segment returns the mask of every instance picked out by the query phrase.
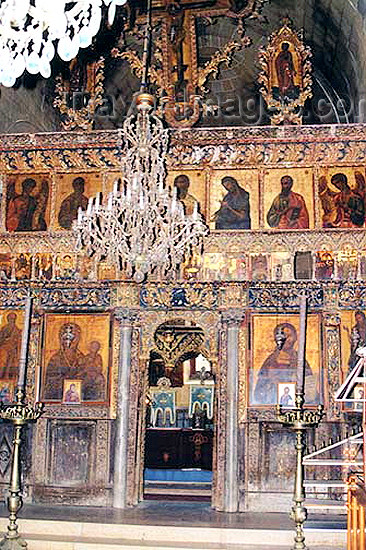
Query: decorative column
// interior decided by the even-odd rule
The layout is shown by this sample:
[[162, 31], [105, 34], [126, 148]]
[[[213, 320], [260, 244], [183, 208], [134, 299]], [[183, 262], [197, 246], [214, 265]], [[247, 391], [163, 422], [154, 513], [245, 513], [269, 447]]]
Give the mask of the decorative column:
[[120, 345], [118, 375], [118, 389], [116, 426], [115, 441], [114, 464], [113, 503], [113, 507], [122, 509], [126, 507], [127, 485], [127, 463], [128, 443], [129, 409], [130, 375], [131, 365], [131, 351], [133, 324], [137, 317], [137, 312], [133, 310], [120, 308], [115, 311], [115, 316], [120, 324]]
[[222, 314], [222, 321], [226, 327], [227, 337], [226, 389], [226, 430], [225, 465], [224, 494], [223, 511], [230, 512], [237, 512], [239, 504], [239, 483], [238, 476], [239, 472], [238, 463], [238, 394], [239, 372], [239, 335], [240, 325], [245, 316], [243, 310], [235, 308], [226, 310]]
[[341, 319], [338, 312], [328, 312], [323, 315], [323, 320], [325, 336], [325, 342], [326, 358], [323, 376], [323, 380], [327, 380], [327, 384], [329, 397], [329, 401], [327, 409], [327, 421], [339, 421], [342, 417], [341, 404], [336, 402], [334, 398], [335, 393], [342, 383], [342, 364], [340, 344], [340, 333]]

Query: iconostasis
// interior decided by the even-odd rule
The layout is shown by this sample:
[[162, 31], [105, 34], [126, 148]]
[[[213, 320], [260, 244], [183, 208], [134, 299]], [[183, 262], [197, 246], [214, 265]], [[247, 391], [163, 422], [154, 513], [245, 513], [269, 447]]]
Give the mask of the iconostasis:
[[[175, 274], [177, 278], [207, 281], [247, 280], [260, 281], [287, 281], [295, 279], [326, 280], [363, 280], [366, 276], [366, 251], [354, 244], [360, 241], [354, 236], [365, 228], [366, 169], [361, 166], [338, 166], [320, 169], [309, 166], [300, 168], [202, 170], [196, 169], [172, 170], [168, 171], [167, 184], [178, 189], [178, 193], [188, 216], [196, 203], [210, 230], [210, 236], [206, 239], [203, 253], [186, 259], [179, 273]], [[106, 280], [125, 279], [125, 274], [114, 266], [76, 254], [65, 243], [79, 207], [85, 210], [90, 199], [100, 192], [105, 198], [120, 175], [117, 171], [18, 174], [3, 176], [2, 229], [4, 234], [18, 236], [17, 241], [0, 251], [0, 275], [3, 280], [56, 280], [73, 278]], [[33, 239], [16, 244], [27, 233], [38, 237], [37, 242]], [[353, 238], [346, 239], [346, 231], [352, 231]], [[52, 246], [47, 237], [52, 236]]]

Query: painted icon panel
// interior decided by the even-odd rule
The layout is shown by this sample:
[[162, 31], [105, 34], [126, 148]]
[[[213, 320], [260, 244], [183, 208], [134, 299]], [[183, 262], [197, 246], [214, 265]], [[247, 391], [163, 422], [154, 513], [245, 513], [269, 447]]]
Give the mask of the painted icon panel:
[[349, 310], [343, 311], [340, 312], [341, 320], [340, 326], [341, 334], [341, 351], [342, 363], [343, 379], [347, 376], [356, 365], [359, 359], [355, 351], [360, 347], [366, 346], [366, 312], [361, 309], [354, 309], [353, 311]]
[[[297, 355], [299, 334], [299, 316], [291, 314], [269, 315], [257, 315], [252, 316], [252, 359], [249, 379], [250, 383], [250, 405], [275, 405], [278, 401], [278, 384], [284, 384], [288, 385], [296, 382]], [[318, 404], [321, 391], [320, 369], [321, 359], [320, 333], [319, 318], [317, 314], [309, 314], [307, 320], [307, 346], [305, 370], [305, 388], [306, 404]]]
[[171, 186], [172, 189], [177, 188], [177, 196], [182, 201], [186, 215], [192, 215], [196, 202], [198, 210], [207, 221], [207, 209], [206, 186], [206, 178], [204, 172], [195, 170], [186, 171], [182, 171], [173, 171], [168, 173], [167, 180], [167, 184]]
[[78, 207], [81, 207], [83, 211], [87, 209], [88, 199], [95, 196], [98, 192], [102, 192], [102, 174], [81, 173], [79, 174], [61, 174], [57, 175], [56, 184], [57, 192], [55, 202], [55, 219], [54, 223], [56, 229], [67, 230], [71, 229], [73, 221], [77, 218]]
[[22, 232], [45, 231], [49, 229], [50, 217], [50, 193], [51, 183], [48, 175], [20, 175], [8, 177], [6, 181], [6, 217], [5, 222], [6, 230], [12, 232]]
[[214, 172], [210, 189], [209, 200], [209, 224], [211, 229], [224, 230], [235, 230], [258, 229], [259, 225], [259, 195], [258, 170], [243, 170], [227, 171], [221, 170]]
[[24, 312], [21, 310], [0, 310], [0, 380], [4, 381], [9, 380], [16, 381], [18, 374], [21, 345], [22, 334], [24, 318]]
[[311, 168], [299, 169], [283, 169], [266, 170], [264, 178], [264, 192], [263, 194], [265, 227], [274, 229], [291, 230], [302, 230], [314, 227], [314, 209], [313, 176]]
[[[66, 390], [77, 390], [77, 382], [81, 379], [80, 401], [85, 402], [106, 402], [108, 394], [109, 350], [110, 319], [108, 314], [46, 314], [43, 351], [43, 377], [42, 398], [46, 401], [64, 401], [65, 381], [68, 381], [69, 385]], [[75, 387], [70, 388], [71, 381], [74, 381]]]
[[365, 205], [366, 187], [365, 172], [363, 168], [357, 167], [337, 167], [329, 169], [324, 169], [321, 173], [318, 183], [318, 191], [321, 208], [321, 224], [323, 228], [360, 228], [364, 227], [365, 221]]

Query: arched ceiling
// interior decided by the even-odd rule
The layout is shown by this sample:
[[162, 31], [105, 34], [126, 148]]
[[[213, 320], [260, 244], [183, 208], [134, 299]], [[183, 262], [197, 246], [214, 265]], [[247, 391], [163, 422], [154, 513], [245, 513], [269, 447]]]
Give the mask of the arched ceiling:
[[[262, 18], [245, 20], [246, 35], [251, 38], [251, 45], [235, 54], [230, 67], [222, 67], [216, 77], [208, 81], [209, 92], [205, 101], [219, 104], [220, 108], [217, 114], [204, 117], [197, 125], [204, 126], [257, 125], [268, 124], [269, 120], [260, 95], [257, 81], [258, 71], [258, 50], [265, 45], [270, 34], [279, 29], [284, 17], [289, 17], [295, 30], [304, 29], [304, 42], [311, 47], [313, 55], [313, 98], [307, 102], [304, 117], [304, 124], [344, 122], [363, 122], [366, 118], [362, 108], [366, 95], [366, 0], [284, 0], [263, 0]], [[19, 80], [16, 89], [1, 88], [0, 103], [0, 131], [29, 131], [30, 124], [35, 131], [54, 130], [58, 128], [56, 115], [51, 107], [53, 81], [26, 77]], [[132, 73], [127, 62], [109, 57], [107, 61], [105, 88], [113, 106], [109, 116], [99, 117], [96, 121], [95, 128], [115, 128], [121, 125], [130, 105], [133, 94], [139, 88], [139, 81]], [[220, 17], [212, 24], [197, 24], [197, 46], [201, 65], [228, 41], [237, 35], [237, 24], [232, 18]], [[118, 30], [116, 26], [98, 37], [94, 50], [107, 54], [117, 39]], [[60, 63], [55, 59], [54, 74], [60, 69]], [[87, 57], [89, 52], [82, 52], [82, 56]], [[48, 103], [43, 99], [48, 96]]]

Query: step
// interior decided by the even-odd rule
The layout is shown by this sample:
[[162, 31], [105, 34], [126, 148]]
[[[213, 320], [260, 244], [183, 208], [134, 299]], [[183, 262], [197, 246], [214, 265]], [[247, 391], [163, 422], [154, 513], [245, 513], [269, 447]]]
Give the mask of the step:
[[315, 480], [306, 480], [304, 481], [304, 485], [305, 487], [309, 487], [340, 488], [344, 488], [346, 491], [346, 482], [341, 480], [317, 480], [313, 479]]
[[[294, 530], [284, 529], [252, 529], [209, 527], [183, 527], [168, 525], [158, 525], [118, 524], [47, 520], [19, 519], [19, 526], [20, 533], [28, 543], [28, 550], [124, 550], [129, 548], [133, 550], [240, 550], [246, 547], [251, 548], [263, 547], [265, 540], [268, 549], [277, 549], [282, 546], [291, 547], [293, 542]], [[346, 541], [346, 531], [342, 529], [318, 529], [312, 528], [305, 530], [307, 544], [313, 548], [324, 550], [328, 547], [334, 550], [343, 549]], [[0, 531], [4, 533], [8, 523], [6, 518], [0, 518]]]
[[212, 493], [210, 489], [198, 489], [193, 491], [182, 488], [176, 489], [171, 488], [157, 487], [149, 487], [144, 489], [144, 495], [171, 495], [192, 497], [197, 496], [204, 496], [210, 498]]
[[[215, 545], [198, 545], [194, 543], [188, 543], [184, 546], [178, 545], [174, 541], [163, 546], [159, 545], [151, 545], [149, 542], [136, 544], [126, 541], [117, 540], [113, 541], [100, 539], [97, 541], [95, 539], [72, 542], [68, 542], [61, 538], [52, 541], [39, 538], [28, 538], [26, 540], [28, 544], [27, 550], [272, 550], [288, 550], [293, 546], [293, 541], [289, 542], [285, 545], [263, 544], [263, 539], [259, 545], [253, 543], [247, 544], [238, 544], [222, 543]], [[311, 550], [345, 550], [345, 542], [337, 544], [311, 544]], [[308, 537], [305, 542], [309, 544]]]
[[339, 514], [346, 513], [347, 508], [346, 507], [346, 503], [342, 501], [338, 501], [330, 500], [326, 499], [306, 498], [305, 503], [306, 508], [310, 510], [319, 510], [322, 512], [334, 513]]
[[212, 493], [212, 483], [188, 483], [184, 482], [160, 481], [150, 481], [144, 483], [144, 496], [146, 497], [157, 495], [167, 496], [186, 497], [189, 499], [195, 497], [204, 497], [206, 499], [210, 500]]

